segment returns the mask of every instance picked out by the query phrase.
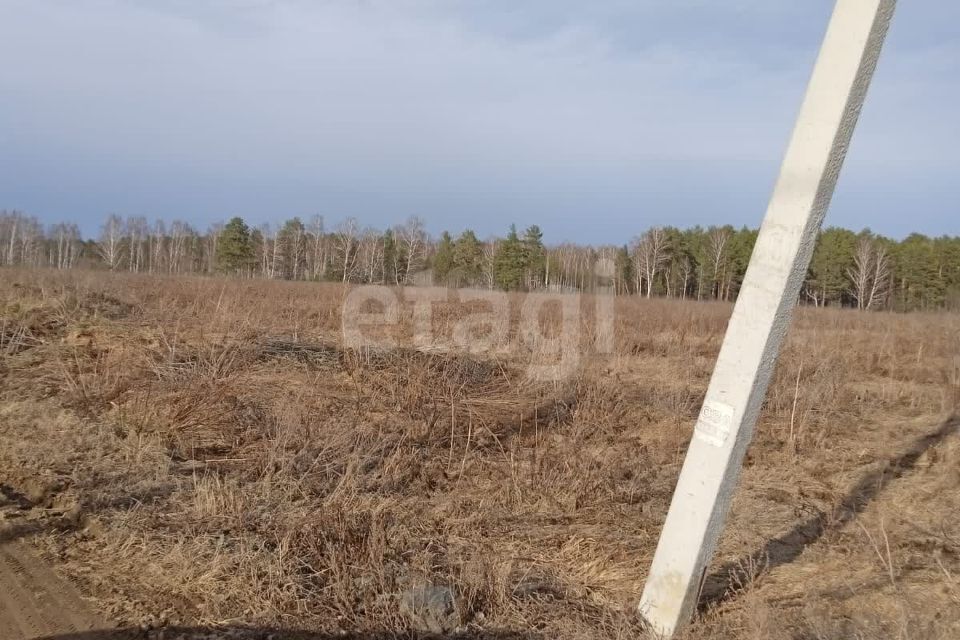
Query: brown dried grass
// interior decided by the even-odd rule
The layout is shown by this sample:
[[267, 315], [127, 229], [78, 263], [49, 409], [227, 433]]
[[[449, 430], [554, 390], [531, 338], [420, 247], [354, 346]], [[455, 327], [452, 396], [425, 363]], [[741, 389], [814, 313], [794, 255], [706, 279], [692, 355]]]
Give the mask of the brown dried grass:
[[[521, 348], [494, 357], [408, 348], [362, 353], [339, 344], [340, 306], [346, 293], [340, 285], [3, 270], [0, 291], [0, 477], [5, 484], [39, 483], [50, 513], [83, 507], [77, 527], [43, 534], [38, 540], [120, 620], [135, 620], [148, 613], [186, 622], [279, 625], [331, 631], [404, 631], [397, 598], [410, 585], [426, 582], [454, 587], [467, 633], [507, 628], [540, 637], [586, 638], [635, 637], [642, 633], [633, 611], [731, 309], [724, 304], [619, 298], [613, 355], [586, 359], [576, 376], [560, 384], [530, 381], [523, 373], [529, 352]], [[690, 637], [957, 637], [960, 527], [956, 444], [949, 430], [934, 442], [924, 438], [956, 411], [960, 397], [960, 317], [947, 314], [892, 315], [800, 308], [777, 369], [714, 567], [709, 604]], [[440, 305], [435, 324], [442, 335], [463, 310], [453, 302]], [[913, 458], [904, 455], [918, 442], [926, 449]], [[411, 333], [408, 308], [400, 332]]]

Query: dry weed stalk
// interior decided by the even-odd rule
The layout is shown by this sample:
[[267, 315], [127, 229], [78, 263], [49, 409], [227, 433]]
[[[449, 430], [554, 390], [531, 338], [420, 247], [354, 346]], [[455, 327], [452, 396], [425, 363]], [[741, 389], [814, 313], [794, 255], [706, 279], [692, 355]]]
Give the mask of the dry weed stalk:
[[[397, 330], [402, 342], [396, 349], [355, 349], [340, 342], [342, 285], [5, 270], [0, 292], [0, 468], [7, 484], [40, 477], [44, 505], [85, 504], [81, 526], [40, 536], [119, 618], [134, 619], [158, 602], [184, 621], [298, 625], [332, 632], [404, 631], [411, 623], [399, 610], [401, 595], [420, 583], [453, 589], [467, 638], [486, 629], [537, 629], [542, 636], [578, 639], [640, 636], [633, 610], [731, 308], [728, 304], [618, 298], [612, 356], [583, 356], [580, 370], [561, 383], [531, 381], [523, 367], [547, 347], [518, 340], [518, 297], [512, 297], [509, 338], [516, 348], [485, 356], [450, 349], [451, 326], [469, 310], [451, 300], [437, 305], [434, 321], [441, 348], [413, 345], [413, 312], [405, 305]], [[869, 501], [925, 505], [913, 515], [941, 551], [906, 554], [917, 535], [899, 520], [884, 522], [879, 535], [858, 536], [848, 516], [830, 521], [837, 505], [857, 502], [846, 493], [956, 408], [960, 393], [959, 318], [943, 314], [895, 315], [800, 309], [763, 412], [718, 559], [737, 568], [721, 600], [692, 631], [698, 637], [816, 637], [800, 602], [871, 612], [891, 629], [917, 629], [892, 599], [923, 593], [931, 602], [909, 601], [914, 612], [956, 603], [960, 507], [938, 510], [923, 496], [936, 495], [950, 507], [960, 484], [947, 449], [895, 475]], [[878, 557], [895, 595], [869, 582]], [[561, 322], [549, 308], [541, 320], [548, 336]], [[582, 317], [585, 344], [596, 318]], [[856, 588], [839, 600], [841, 577]], [[923, 590], [934, 579], [946, 592]], [[104, 594], [105, 583], [117, 584], [115, 595]]]

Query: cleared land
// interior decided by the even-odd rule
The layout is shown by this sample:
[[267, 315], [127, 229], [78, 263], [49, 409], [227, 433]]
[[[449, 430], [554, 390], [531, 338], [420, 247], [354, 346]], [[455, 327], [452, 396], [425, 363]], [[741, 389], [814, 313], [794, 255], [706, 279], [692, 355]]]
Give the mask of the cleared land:
[[6, 640], [26, 640], [56, 633], [76, 633], [104, 628], [105, 623], [90, 613], [90, 609], [81, 599], [72, 585], [57, 575], [24, 544], [15, 542], [0, 544], [0, 636]]
[[[525, 368], [538, 349], [516, 338], [520, 295], [513, 298], [510, 351], [484, 356], [443, 349], [357, 351], [342, 344], [340, 308], [347, 290], [338, 285], [0, 270], [0, 471], [4, 544], [29, 542], [99, 610], [99, 616], [129, 627], [179, 625], [308, 630], [322, 637], [391, 638], [433, 627], [467, 638], [612, 638], [641, 636], [634, 609], [731, 309], [730, 305], [624, 298], [616, 300], [615, 354], [584, 356], [581, 369], [564, 382], [531, 381]], [[799, 309], [748, 458], [732, 514], [704, 590], [703, 613], [688, 635], [699, 638], [960, 638], [960, 441], [955, 413], [960, 403], [960, 315], [881, 313]], [[434, 305], [434, 330], [443, 338], [469, 307], [455, 302]], [[415, 611], [418, 595], [451, 594], [449, 611]], [[584, 298], [583, 339], [591, 335], [593, 299]], [[411, 336], [412, 309], [403, 309], [400, 334]]]

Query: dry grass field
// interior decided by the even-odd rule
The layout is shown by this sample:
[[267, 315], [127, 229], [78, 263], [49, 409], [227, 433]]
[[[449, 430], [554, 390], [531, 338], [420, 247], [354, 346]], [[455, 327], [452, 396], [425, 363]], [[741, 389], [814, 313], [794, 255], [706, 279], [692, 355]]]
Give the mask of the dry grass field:
[[[486, 356], [439, 348], [353, 349], [342, 342], [340, 308], [347, 292], [341, 285], [0, 270], [0, 465], [2, 537], [30, 540], [117, 623], [301, 629], [353, 637], [417, 637], [433, 628], [454, 638], [643, 638], [634, 610], [731, 309], [725, 304], [617, 298], [613, 354], [584, 354], [574, 375], [559, 381], [532, 380], [525, 372], [538, 347], [519, 340], [515, 308], [510, 323], [512, 348]], [[799, 308], [747, 458], [732, 513], [704, 589], [702, 613], [686, 634], [689, 638], [960, 638], [960, 444], [956, 412], [960, 403], [960, 315], [892, 314]], [[449, 589], [454, 601], [443, 620], [411, 614], [410, 600], [426, 586]], [[434, 331], [447, 336], [467, 306], [453, 302], [435, 306]], [[404, 306], [398, 334], [411, 337], [412, 310]], [[583, 313], [584, 336], [590, 335], [592, 315]]]

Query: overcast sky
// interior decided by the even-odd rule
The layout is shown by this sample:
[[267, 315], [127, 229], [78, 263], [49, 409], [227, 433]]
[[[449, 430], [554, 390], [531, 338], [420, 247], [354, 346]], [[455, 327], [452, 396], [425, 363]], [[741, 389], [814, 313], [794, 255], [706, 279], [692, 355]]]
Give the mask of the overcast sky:
[[[107, 213], [185, 219], [200, 227], [238, 214], [255, 223], [322, 214], [331, 226], [348, 215], [380, 228], [420, 214], [433, 232], [473, 228], [482, 236], [504, 232], [509, 223], [541, 225], [549, 241], [623, 242], [649, 225], [759, 224], [833, 3], [821, 0], [0, 0], [0, 209], [17, 208], [49, 222], [72, 219], [93, 235]], [[901, 2], [826, 223], [875, 230], [898, 237], [913, 231], [960, 234], [960, 109], [960, 1], [911, 0]]]

